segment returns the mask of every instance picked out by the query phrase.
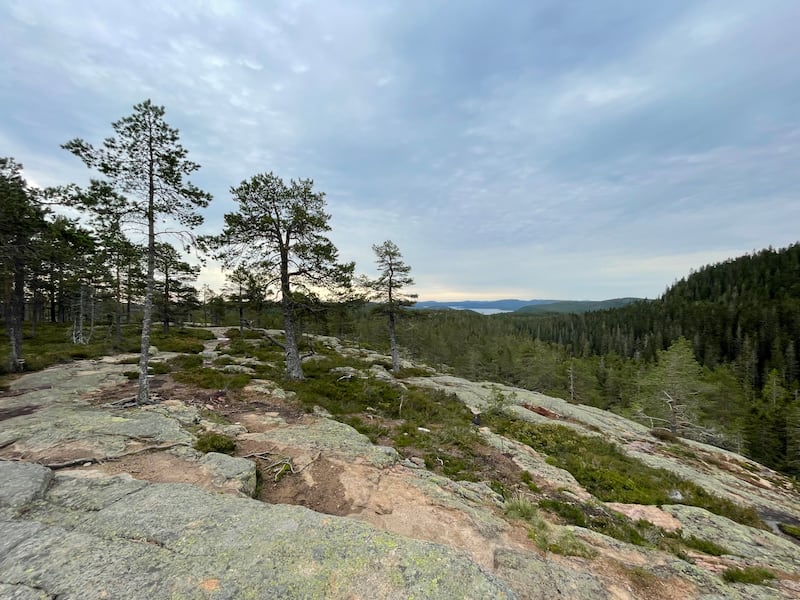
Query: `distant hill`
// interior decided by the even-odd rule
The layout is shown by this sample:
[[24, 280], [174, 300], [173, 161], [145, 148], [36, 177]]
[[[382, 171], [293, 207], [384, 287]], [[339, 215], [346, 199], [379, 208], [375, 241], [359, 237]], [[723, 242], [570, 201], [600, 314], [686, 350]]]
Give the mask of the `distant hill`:
[[625, 297], [599, 301], [549, 301], [545, 304], [527, 305], [516, 310], [515, 312], [529, 314], [564, 313], [574, 313], [576, 314], [621, 307], [642, 300], [638, 298]]
[[447, 310], [447, 309], [464, 310], [472, 310], [479, 311], [488, 309], [492, 310], [513, 312], [525, 306], [549, 304], [559, 301], [551, 300], [530, 300], [508, 299], [502, 299], [493, 301], [456, 301], [452, 302], [426, 301], [418, 302], [412, 307], [418, 309]]

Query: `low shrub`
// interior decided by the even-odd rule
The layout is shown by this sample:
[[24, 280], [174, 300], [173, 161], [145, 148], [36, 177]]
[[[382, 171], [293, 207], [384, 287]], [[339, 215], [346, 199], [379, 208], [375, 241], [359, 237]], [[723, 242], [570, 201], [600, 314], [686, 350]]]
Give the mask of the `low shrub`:
[[183, 354], [175, 357], [166, 362], [175, 370], [187, 370], [196, 369], [202, 366], [203, 362], [203, 358], [197, 354]]
[[767, 529], [753, 507], [743, 507], [725, 498], [710, 494], [695, 483], [685, 480], [669, 470], [650, 467], [639, 460], [625, 454], [614, 444], [599, 436], [582, 435], [567, 426], [556, 424], [535, 424], [515, 419], [503, 414], [485, 413], [490, 427], [496, 432], [524, 443], [547, 456], [547, 462], [568, 471], [592, 494], [602, 501], [652, 505], [671, 504], [675, 502], [669, 497], [669, 490], [679, 490], [683, 498], [683, 504], [701, 507], [742, 524]]
[[148, 373], [156, 375], [161, 374], [165, 374], [171, 372], [171, 368], [169, 364], [165, 362], [159, 361], [150, 361], [148, 365]]
[[247, 385], [251, 379], [251, 375], [238, 373], [234, 374], [223, 373], [214, 369], [206, 368], [200, 368], [192, 371], [183, 371], [177, 372], [172, 375], [173, 379], [178, 382], [206, 389], [233, 390], [241, 389]]
[[655, 438], [666, 442], [670, 442], [675, 443], [679, 441], [679, 439], [677, 435], [668, 429], [664, 428], [652, 428], [649, 433]]
[[776, 578], [775, 574], [770, 570], [760, 567], [746, 567], [742, 568], [729, 568], [724, 571], [722, 575], [723, 579], [729, 583], [742, 583], [762, 585], [767, 581], [772, 580]]
[[548, 544], [547, 549], [551, 552], [566, 556], [576, 556], [586, 558], [593, 558], [597, 556], [597, 551], [578, 540], [572, 531], [566, 530], [561, 533], [556, 540]]
[[712, 556], [721, 556], [731, 553], [727, 549], [711, 541], [698, 538], [694, 536], [687, 538], [682, 538], [681, 541], [688, 547]]

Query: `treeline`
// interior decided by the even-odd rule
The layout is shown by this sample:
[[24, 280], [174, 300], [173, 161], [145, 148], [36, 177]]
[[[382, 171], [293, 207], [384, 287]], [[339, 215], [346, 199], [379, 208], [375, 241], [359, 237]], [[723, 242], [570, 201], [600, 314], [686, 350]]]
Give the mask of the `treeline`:
[[[780, 250], [769, 249], [704, 268], [675, 283], [660, 299], [595, 313], [536, 316], [516, 313], [486, 316], [468, 311], [412, 311], [405, 314], [398, 327], [398, 335], [409, 356], [470, 379], [502, 382], [621, 413], [651, 426], [665, 427], [681, 435], [740, 451], [769, 466], [796, 475], [800, 474], [800, 413], [797, 344], [800, 339], [800, 244]], [[385, 325], [365, 310], [351, 312], [348, 319], [318, 316], [308, 327], [320, 332], [349, 337], [361, 343], [385, 348]]]
[[768, 249], [704, 268], [677, 282], [659, 300], [638, 302], [618, 309], [575, 315], [555, 315], [534, 319], [512, 315], [504, 317], [515, 321], [519, 330], [540, 339], [564, 345], [573, 356], [603, 355], [613, 352], [625, 357], [651, 361], [677, 338], [684, 337], [691, 341], [697, 359], [705, 366], [713, 368], [719, 364], [736, 364], [742, 372], [743, 382], [751, 395], [764, 387], [773, 369], [778, 371], [785, 385], [796, 387], [798, 376], [797, 342], [800, 338], [800, 243], [781, 250]]

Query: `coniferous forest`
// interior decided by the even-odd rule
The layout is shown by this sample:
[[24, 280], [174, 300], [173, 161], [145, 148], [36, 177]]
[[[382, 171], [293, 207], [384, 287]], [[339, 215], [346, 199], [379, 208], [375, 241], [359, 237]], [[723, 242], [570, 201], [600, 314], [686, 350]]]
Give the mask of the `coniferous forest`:
[[[134, 114], [112, 125], [119, 139], [99, 150], [79, 139], [64, 146], [103, 177], [84, 190], [70, 183], [58, 189], [40, 190], [29, 188], [15, 159], [0, 159], [0, 275], [3, 324], [8, 336], [0, 362], [4, 372], [41, 368], [52, 361], [90, 355], [95, 352], [142, 348], [141, 379], [146, 380], [151, 321], [159, 324], [154, 337], [186, 322], [292, 330], [291, 343], [304, 346], [303, 333], [327, 334], [431, 364], [436, 369], [472, 379], [506, 383], [623, 414], [654, 428], [735, 450], [790, 475], [800, 476], [800, 365], [797, 354], [800, 340], [800, 244], [777, 250], [770, 248], [698, 270], [672, 285], [661, 298], [602, 311], [575, 314], [526, 314], [522, 312], [486, 316], [468, 311], [411, 309], [397, 300], [400, 282], [382, 279], [361, 286], [354, 284], [354, 264], [339, 264], [336, 249], [324, 235], [330, 229], [322, 193], [314, 191], [310, 179], [286, 184], [275, 175], [257, 175], [232, 190], [241, 210], [226, 215], [225, 235], [198, 238], [192, 233], [201, 220], [194, 211], [212, 199], [183, 179], [200, 167], [188, 161], [176, 131], [163, 122], [164, 110], [147, 102], [134, 107]], [[222, 290], [195, 287], [199, 269], [158, 232], [161, 215], [177, 221], [184, 228], [179, 246], [188, 242], [224, 260], [229, 284]], [[26, 355], [25, 348], [43, 331], [58, 331], [78, 352]], [[294, 379], [303, 379], [299, 348], [286, 348], [287, 368]], [[292, 231], [306, 231], [293, 247], [279, 244]], [[286, 271], [287, 264], [306, 264], [302, 279]], [[64, 217], [59, 205], [81, 210], [81, 218]], [[392, 260], [401, 260], [399, 249], [388, 241], [374, 249], [393, 249]], [[137, 243], [128, 233], [139, 226], [147, 243]], [[376, 302], [370, 289], [388, 293], [389, 302]], [[299, 221], [285, 232], [279, 228], [290, 217]], [[162, 155], [139, 151], [160, 144]], [[147, 388], [141, 389], [140, 402], [147, 399]], [[131, 340], [132, 327], [142, 340]]]

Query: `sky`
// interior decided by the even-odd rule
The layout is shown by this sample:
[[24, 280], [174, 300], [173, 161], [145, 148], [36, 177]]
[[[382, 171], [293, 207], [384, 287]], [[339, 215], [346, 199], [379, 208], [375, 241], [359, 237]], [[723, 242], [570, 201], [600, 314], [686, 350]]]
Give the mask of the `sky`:
[[[0, 155], [15, 157], [30, 185], [86, 184], [94, 174], [60, 145], [77, 136], [97, 145], [112, 133], [111, 123], [132, 113], [132, 106], [148, 98], [166, 108], [166, 122], [179, 129], [190, 158], [203, 166], [191, 180], [214, 196], [201, 232], [220, 232], [224, 213], [237, 210], [229, 189], [258, 173], [272, 172], [286, 180], [309, 177], [325, 195], [335, 243], [343, 260], [357, 262], [357, 271], [375, 276], [373, 244], [394, 240], [412, 270], [420, 300], [655, 298], [693, 269], [770, 246], [780, 248], [800, 240], [800, 3], [795, 0], [668, 0], [652, 2], [637, 0], [441, 0], [236, 1], [4, 0], [0, 3]], [[212, 263], [200, 280], [218, 288], [224, 277]]]

